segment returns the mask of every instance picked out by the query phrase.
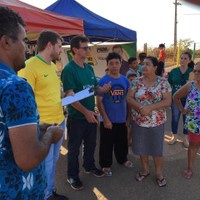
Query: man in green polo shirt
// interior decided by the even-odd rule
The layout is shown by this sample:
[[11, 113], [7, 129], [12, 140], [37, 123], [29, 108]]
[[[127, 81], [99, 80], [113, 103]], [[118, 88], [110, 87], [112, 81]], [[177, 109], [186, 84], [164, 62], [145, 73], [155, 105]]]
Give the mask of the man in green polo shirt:
[[[68, 118], [67, 122], [68, 132], [68, 178], [67, 180], [72, 188], [72, 189], [77, 190], [83, 190], [83, 185], [79, 178], [79, 164], [78, 160], [79, 152], [80, 147], [83, 140], [83, 165], [86, 173], [91, 174], [97, 177], [103, 177], [105, 174], [100, 170], [96, 168], [95, 164], [94, 155], [96, 143], [97, 119], [97, 114], [94, 110], [95, 106], [95, 102], [94, 95], [91, 96], [70, 105], [68, 105]], [[75, 36], [71, 41], [71, 49], [73, 56], [73, 60], [68, 63], [62, 72], [61, 77], [63, 84], [63, 88], [66, 95], [70, 92], [76, 93], [85, 89], [90, 88], [95, 88], [95, 92], [100, 93], [108, 92], [110, 88], [110, 84], [106, 84], [102, 87], [97, 87], [97, 81], [93, 69], [89, 64], [85, 63], [85, 59], [89, 56], [90, 51], [90, 47], [88, 45], [89, 41], [87, 37], [83, 36]]]

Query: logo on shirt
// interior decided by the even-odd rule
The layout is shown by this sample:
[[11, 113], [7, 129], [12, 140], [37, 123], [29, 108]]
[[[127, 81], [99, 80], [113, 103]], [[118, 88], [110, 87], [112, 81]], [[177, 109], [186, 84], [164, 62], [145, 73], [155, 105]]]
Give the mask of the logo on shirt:
[[33, 186], [34, 180], [33, 182], [34, 177], [33, 179], [33, 174], [31, 173], [29, 173], [27, 177], [23, 176], [22, 175], [23, 183], [23, 189], [21, 190], [25, 190], [26, 188], [30, 190]]
[[49, 74], [44, 74], [44, 77], [47, 77], [48, 75]]
[[115, 84], [117, 85], [113, 85], [108, 95], [109, 95], [109, 99], [114, 103], [119, 103], [123, 102], [126, 96], [126, 93], [125, 88], [121, 85]]

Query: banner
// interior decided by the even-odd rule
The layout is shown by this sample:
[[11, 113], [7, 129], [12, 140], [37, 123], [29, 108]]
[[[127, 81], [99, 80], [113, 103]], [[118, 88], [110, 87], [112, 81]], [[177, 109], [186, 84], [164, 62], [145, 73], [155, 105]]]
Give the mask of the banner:
[[[100, 43], [102, 44], [97, 44], [90, 46], [91, 48], [90, 55], [87, 59], [86, 62], [88, 62], [94, 69], [94, 71], [97, 77], [102, 77], [105, 73], [105, 69], [107, 68], [106, 59], [108, 53], [112, 52], [112, 47], [119, 43]], [[127, 60], [131, 57], [136, 57], [137, 54], [136, 49], [136, 43], [129, 43], [123, 44], [125, 43], [120, 43], [123, 49], [123, 56], [122, 56], [124, 60], [129, 61]], [[72, 58], [72, 55], [68, 46], [65, 49], [65, 55], [67, 55], [69, 62]]]

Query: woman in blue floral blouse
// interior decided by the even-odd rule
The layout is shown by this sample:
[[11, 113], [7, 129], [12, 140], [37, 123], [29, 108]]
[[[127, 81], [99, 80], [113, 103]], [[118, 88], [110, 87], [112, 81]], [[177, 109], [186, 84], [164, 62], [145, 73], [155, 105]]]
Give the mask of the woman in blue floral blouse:
[[[174, 94], [173, 99], [175, 103], [184, 116], [185, 114], [186, 116], [185, 127], [188, 131], [189, 138], [188, 159], [188, 164], [187, 169], [184, 170], [184, 177], [188, 179], [191, 178], [192, 174], [193, 166], [196, 156], [196, 154], [200, 146], [200, 62], [199, 62], [195, 64], [193, 72], [194, 74], [194, 81], [189, 82], [183, 86]], [[183, 107], [180, 99], [183, 97], [187, 97], [186, 103], [185, 107]]]

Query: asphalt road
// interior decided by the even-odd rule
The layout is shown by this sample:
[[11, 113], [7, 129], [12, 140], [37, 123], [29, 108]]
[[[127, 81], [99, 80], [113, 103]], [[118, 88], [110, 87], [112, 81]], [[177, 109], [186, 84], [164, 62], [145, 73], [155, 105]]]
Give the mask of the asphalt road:
[[[189, 180], [183, 179], [182, 173], [186, 166], [187, 162], [187, 149], [183, 147], [181, 130], [182, 124], [181, 122], [179, 126], [179, 134], [178, 132], [179, 139], [177, 143], [173, 145], [168, 145], [166, 141], [170, 139], [170, 109], [167, 110], [168, 116], [168, 120], [166, 124], [166, 131], [164, 147], [164, 175], [167, 181], [167, 187], [159, 188], [155, 180], [154, 165], [152, 159], [150, 159], [150, 175], [143, 182], [137, 182], [135, 179], [135, 174], [140, 170], [140, 162], [137, 156], [134, 156], [130, 147], [128, 157], [134, 163], [134, 167], [132, 169], [128, 169], [121, 165], [117, 164], [115, 159], [112, 167], [113, 173], [112, 177], [97, 178], [91, 175], [85, 174], [82, 166], [81, 165], [81, 155], [80, 158], [80, 178], [84, 185], [84, 190], [80, 191], [74, 191], [67, 182], [67, 142], [65, 139], [61, 150], [61, 154], [57, 166], [56, 185], [58, 193], [68, 196], [70, 200], [200, 200], [200, 172], [199, 168], [200, 164], [200, 154], [197, 155], [197, 159], [195, 165], [193, 177]], [[98, 168], [98, 144], [97, 142], [96, 155], [96, 161]]]

